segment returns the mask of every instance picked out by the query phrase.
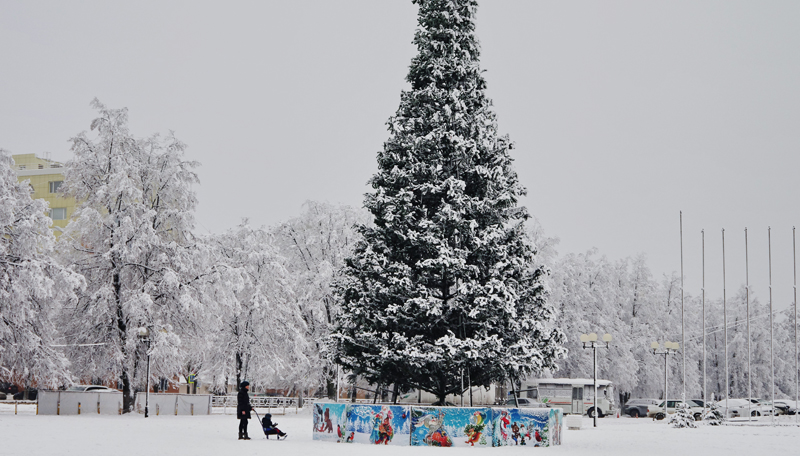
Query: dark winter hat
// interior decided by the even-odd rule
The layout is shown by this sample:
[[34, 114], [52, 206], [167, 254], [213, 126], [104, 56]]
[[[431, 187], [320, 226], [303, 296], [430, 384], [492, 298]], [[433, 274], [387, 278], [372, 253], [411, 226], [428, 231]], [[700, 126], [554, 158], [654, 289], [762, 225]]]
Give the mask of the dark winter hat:
[[250, 385], [248, 381], [243, 381], [242, 383], [241, 381], [240, 388], [245, 388], [245, 387]]

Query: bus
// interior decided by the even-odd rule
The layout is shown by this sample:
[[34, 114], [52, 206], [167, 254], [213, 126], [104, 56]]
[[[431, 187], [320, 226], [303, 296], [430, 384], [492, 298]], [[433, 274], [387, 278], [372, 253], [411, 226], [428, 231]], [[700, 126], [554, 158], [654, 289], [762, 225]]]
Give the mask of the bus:
[[541, 378], [539, 379], [528, 379], [521, 383], [520, 394], [543, 404], [548, 407], [557, 408], [562, 408], [565, 414], [586, 414], [592, 418], [596, 407], [598, 418], [616, 413], [613, 385], [611, 381], [598, 379], [597, 384], [598, 400], [595, 408], [594, 393], [594, 379], [573, 378]]

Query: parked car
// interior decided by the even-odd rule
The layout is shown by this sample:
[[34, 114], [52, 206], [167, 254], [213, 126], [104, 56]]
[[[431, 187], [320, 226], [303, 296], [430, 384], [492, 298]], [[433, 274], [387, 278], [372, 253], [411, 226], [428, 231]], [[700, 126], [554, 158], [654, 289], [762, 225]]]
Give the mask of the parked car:
[[792, 415], [797, 414], [799, 409], [798, 404], [795, 400], [789, 399], [775, 399], [775, 406], [781, 410], [781, 414]]
[[660, 402], [656, 399], [631, 399], [622, 407], [622, 414], [627, 415], [634, 418], [641, 417], [646, 417], [648, 414], [648, 407], [657, 405]]
[[[38, 391], [35, 389], [30, 389], [32, 390], [28, 390], [28, 396], [27, 400], [36, 400], [37, 398]], [[16, 400], [24, 400], [25, 395], [25, 391], [20, 391], [13, 395], [13, 399]]]
[[68, 388], [67, 391], [92, 392], [118, 392], [118, 390], [104, 386], [100, 385], [75, 385], [75, 386]]
[[[773, 413], [773, 408], [770, 402], [763, 402], [757, 399], [735, 398], [726, 400], [722, 399], [716, 403], [720, 411], [725, 415], [732, 418], [748, 416], [748, 409], [751, 416], [757, 417], [760, 416], [768, 416]], [[780, 414], [780, 410], [776, 408], [775, 415]]]
[[[693, 399], [686, 402], [695, 420], [697, 421], [701, 420], [704, 409], [702, 400]], [[662, 401], [657, 405], [653, 405], [649, 406], [647, 415], [648, 417], [660, 420], [665, 418], [664, 411], [664, 401]], [[667, 414], [675, 413], [678, 405], [682, 401], [675, 400], [673, 401], [667, 401]]]
[[0, 392], [0, 400], [6, 400], [6, 393], [2, 392]]

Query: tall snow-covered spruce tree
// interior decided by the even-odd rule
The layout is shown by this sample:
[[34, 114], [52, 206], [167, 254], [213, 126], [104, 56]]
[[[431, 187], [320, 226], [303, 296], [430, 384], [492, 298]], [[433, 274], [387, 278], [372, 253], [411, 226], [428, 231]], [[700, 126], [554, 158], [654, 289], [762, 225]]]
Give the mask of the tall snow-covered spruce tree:
[[412, 61], [407, 79], [412, 89], [402, 92], [399, 110], [388, 122], [390, 137], [378, 155], [378, 171], [370, 181], [374, 191], [366, 195], [365, 206], [374, 216], [374, 227], [360, 226], [363, 237], [345, 266], [336, 288], [342, 302], [342, 313], [332, 335], [331, 344], [336, 362], [373, 383], [425, 390], [443, 400], [449, 394], [459, 393], [466, 384], [487, 386], [494, 382], [519, 379], [552, 366], [563, 353], [563, 334], [549, 324], [554, 313], [545, 300], [544, 269], [536, 265], [535, 254], [523, 224], [529, 215], [518, 199], [525, 193], [512, 166], [510, 139], [499, 134], [479, 65], [479, 46], [474, 36], [476, 0], [413, 0], [420, 8], [415, 40], [419, 53]]

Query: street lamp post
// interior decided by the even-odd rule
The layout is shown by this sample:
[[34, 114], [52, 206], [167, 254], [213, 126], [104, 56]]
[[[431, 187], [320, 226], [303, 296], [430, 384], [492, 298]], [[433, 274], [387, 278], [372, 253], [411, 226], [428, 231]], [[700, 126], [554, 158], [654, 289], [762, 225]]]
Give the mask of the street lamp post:
[[147, 362], [146, 385], [146, 394], [145, 411], [144, 416], [146, 419], [149, 415], [149, 393], [150, 371], [150, 342], [151, 344], [150, 334], [149, 330], [145, 327], [140, 327], [138, 330], [138, 336], [141, 342], [147, 343]]
[[658, 351], [660, 347], [659, 342], [652, 342], [651, 348], [654, 355], [664, 355], [665, 375], [664, 400], [664, 418], [667, 418], [667, 407], [668, 385], [668, 369], [667, 360], [669, 354], [673, 354], [678, 352], [680, 348], [679, 343], [675, 342], [665, 341], [664, 346], [664, 351]]
[[[597, 385], [597, 348], [601, 345], [598, 345], [598, 337], [596, 333], [589, 334], [581, 334], [580, 338], [584, 349], [589, 348], [593, 349], [593, 386], [594, 390], [593, 405], [593, 426], [597, 427], [598, 408]], [[606, 333], [602, 338], [603, 344], [604, 342], [607, 349], [612, 338], [611, 334]]]

